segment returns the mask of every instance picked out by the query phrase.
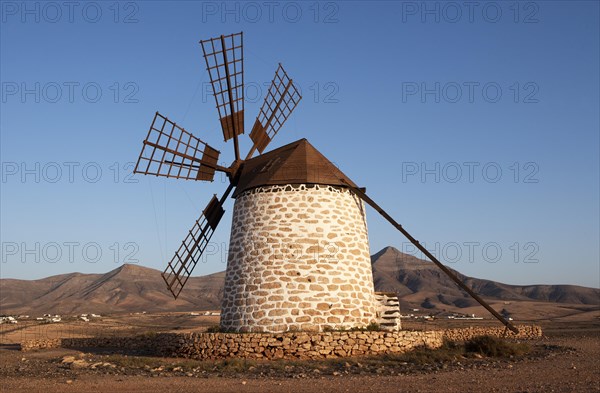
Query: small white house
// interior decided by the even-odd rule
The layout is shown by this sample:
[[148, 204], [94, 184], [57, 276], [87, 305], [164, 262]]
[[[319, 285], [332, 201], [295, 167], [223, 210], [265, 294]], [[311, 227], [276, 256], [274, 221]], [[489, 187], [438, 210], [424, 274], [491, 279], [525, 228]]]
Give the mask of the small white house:
[[8, 317], [0, 317], [0, 324], [6, 323], [17, 324], [18, 322], [15, 318], [11, 316], [6, 316]]

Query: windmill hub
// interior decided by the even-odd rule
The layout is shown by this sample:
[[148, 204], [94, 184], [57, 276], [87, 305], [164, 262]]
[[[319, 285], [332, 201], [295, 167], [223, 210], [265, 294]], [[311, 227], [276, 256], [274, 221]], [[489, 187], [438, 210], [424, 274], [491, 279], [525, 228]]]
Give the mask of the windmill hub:
[[244, 162], [243, 160], [234, 160], [234, 162], [230, 165], [228, 174], [227, 175], [231, 183], [236, 184], [239, 178]]

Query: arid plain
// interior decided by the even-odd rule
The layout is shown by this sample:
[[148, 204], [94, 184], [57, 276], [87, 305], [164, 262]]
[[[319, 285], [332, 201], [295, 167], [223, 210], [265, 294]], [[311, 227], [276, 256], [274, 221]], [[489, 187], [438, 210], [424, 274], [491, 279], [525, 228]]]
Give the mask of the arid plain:
[[[543, 339], [524, 343], [528, 348], [527, 353], [506, 357], [463, 353], [450, 349], [433, 351], [421, 350], [406, 355], [307, 361], [235, 361], [199, 361], [176, 358], [155, 358], [88, 348], [82, 351], [67, 349], [54, 349], [25, 352], [19, 351], [19, 342], [31, 338], [67, 336], [73, 337], [94, 334], [127, 335], [157, 329], [164, 331], [186, 331], [203, 330], [217, 322], [215, 316], [192, 316], [187, 313], [171, 313], [111, 316], [86, 324], [75, 321], [44, 325], [33, 322], [18, 327], [5, 325], [0, 335], [0, 373], [3, 391], [46, 391], [74, 392], [90, 390], [102, 392], [122, 391], [131, 392], [154, 391], [267, 392], [274, 391], [307, 392], [321, 390], [336, 392], [374, 391], [423, 392], [445, 391], [450, 392], [488, 391], [493, 392], [586, 392], [600, 391], [600, 382], [598, 360], [600, 356], [600, 311], [596, 310], [557, 318], [551, 322], [535, 321], [545, 329]], [[426, 324], [427, 329], [440, 329], [448, 327], [449, 321], [433, 321]], [[406, 328], [422, 329], [422, 323], [407, 323]], [[490, 320], [471, 322], [480, 325], [495, 324]]]
[[[21, 315], [17, 322], [0, 324], [0, 376], [2, 391], [76, 392], [89, 390], [103, 392], [181, 391], [238, 392], [269, 392], [274, 391], [309, 392], [317, 390], [336, 392], [374, 391], [423, 392], [445, 391], [450, 392], [600, 392], [600, 308], [597, 289], [572, 286], [514, 286], [462, 276], [474, 288], [496, 309], [513, 318], [516, 324], [534, 324], [543, 327], [543, 337], [538, 340], [508, 340], [517, 352], [488, 355], [450, 345], [438, 350], [419, 349], [405, 354], [314, 360], [276, 360], [272, 361], [229, 359], [216, 361], [155, 357], [118, 349], [89, 348], [69, 349], [59, 348], [22, 352], [19, 344], [28, 340], [103, 336], [130, 336], [168, 332], [181, 333], [206, 331], [219, 323], [217, 306], [222, 288], [223, 273], [193, 279], [187, 296], [179, 303], [180, 310], [172, 304], [162, 304], [160, 272], [142, 267], [126, 265], [108, 273], [95, 275], [72, 274], [35, 281], [0, 280], [2, 314]], [[401, 294], [402, 328], [406, 330], [437, 330], [474, 326], [500, 326], [481, 306], [471, 303], [427, 262], [400, 253], [392, 248], [386, 248], [372, 258], [376, 289], [394, 291]], [[49, 322], [42, 314], [62, 314], [59, 322]], [[447, 317], [473, 315], [484, 319], [458, 319]]]

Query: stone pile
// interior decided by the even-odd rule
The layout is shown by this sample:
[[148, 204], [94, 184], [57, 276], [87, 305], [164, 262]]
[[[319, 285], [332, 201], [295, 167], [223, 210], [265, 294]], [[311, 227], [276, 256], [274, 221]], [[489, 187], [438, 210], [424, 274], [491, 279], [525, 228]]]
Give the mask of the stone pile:
[[388, 292], [375, 292], [375, 298], [377, 305], [377, 322], [383, 331], [384, 330], [398, 331], [401, 329], [400, 308], [400, 302], [396, 293]]

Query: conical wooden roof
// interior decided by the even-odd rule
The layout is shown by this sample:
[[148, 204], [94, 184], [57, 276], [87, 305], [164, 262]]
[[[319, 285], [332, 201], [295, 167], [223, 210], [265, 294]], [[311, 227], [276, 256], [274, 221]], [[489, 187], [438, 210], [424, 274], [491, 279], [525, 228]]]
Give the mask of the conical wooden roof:
[[246, 190], [261, 186], [295, 184], [320, 184], [346, 187], [350, 186], [357, 187], [350, 179], [304, 138], [256, 157], [245, 162], [235, 191], [233, 195], [234, 198]]

